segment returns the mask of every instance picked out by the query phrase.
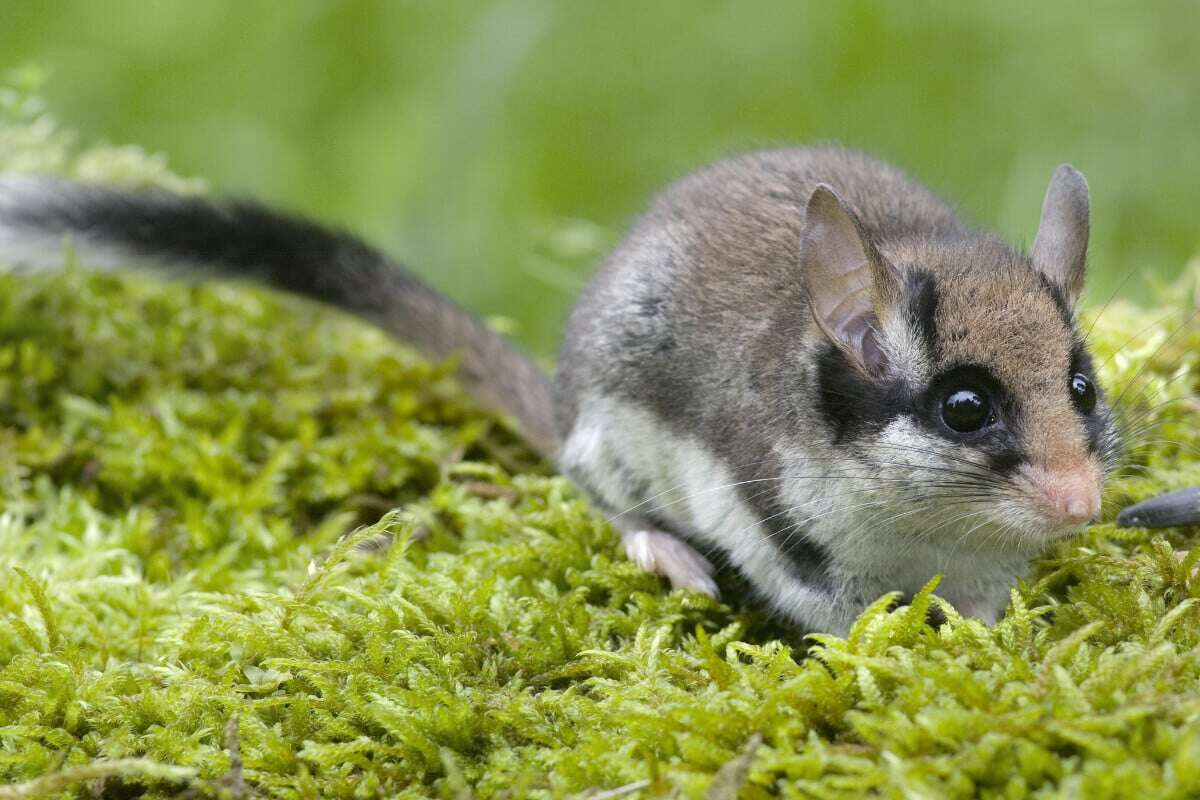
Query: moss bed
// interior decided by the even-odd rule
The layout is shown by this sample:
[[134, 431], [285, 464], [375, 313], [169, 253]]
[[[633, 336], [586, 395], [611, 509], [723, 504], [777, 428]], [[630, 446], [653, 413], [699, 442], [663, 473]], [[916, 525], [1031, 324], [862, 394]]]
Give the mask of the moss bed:
[[[449, 365], [430, 365], [365, 325], [310, 304], [245, 288], [169, 284], [71, 269], [52, 275], [0, 274], [0, 781], [0, 797], [713, 797], [1184, 797], [1200, 795], [1200, 553], [1184, 531], [1120, 531], [1107, 521], [1046, 555], [996, 627], [961, 618], [928, 592], [890, 612], [887, 597], [865, 613], [846, 640], [781, 629], [741, 604], [672, 591], [625, 560], [615, 534], [571, 485], [536, 460], [506, 428], [463, 397]], [[1196, 400], [1199, 346], [1194, 273], [1150, 313], [1117, 302], [1107, 305], [1089, 337], [1130, 429], [1129, 467], [1110, 485], [1105, 520], [1126, 502], [1200, 482]], [[0, 93], [0, 167], [199, 191], [136, 149], [78, 150], [20, 87]], [[944, 606], [945, 624], [926, 625], [929, 604]]]

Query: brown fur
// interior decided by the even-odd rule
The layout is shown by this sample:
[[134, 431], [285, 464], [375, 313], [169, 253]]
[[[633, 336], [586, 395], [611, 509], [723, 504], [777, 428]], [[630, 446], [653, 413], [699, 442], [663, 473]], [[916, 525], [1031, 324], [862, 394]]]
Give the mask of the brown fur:
[[1022, 437], [1031, 461], [1058, 469], [1082, 466], [1087, 459], [1086, 436], [1065, 389], [1070, 376], [1071, 347], [1076, 335], [1052, 300], [1027, 257], [999, 244], [994, 248], [980, 248], [978, 242], [956, 246], [898, 246], [888, 256], [894, 263], [920, 265], [938, 277], [939, 299], [937, 318], [939, 349], [934, 371], [940, 372], [961, 364], [988, 365], [1021, 405]]

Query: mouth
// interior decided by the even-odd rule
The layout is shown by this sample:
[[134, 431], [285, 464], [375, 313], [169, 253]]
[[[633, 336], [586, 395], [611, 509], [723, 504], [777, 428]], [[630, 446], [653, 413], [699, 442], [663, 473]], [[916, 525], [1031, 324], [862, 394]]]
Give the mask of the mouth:
[[1039, 543], [1044, 547], [1078, 536], [1099, 519], [1099, 512], [1066, 519], [1062, 514], [1049, 511], [1037, 503], [1027, 503], [1023, 515], [1027, 523], [1027, 537], [1033, 542]]
[[993, 519], [990, 528], [1001, 533], [996, 538], [1002, 543], [999, 548], [1031, 558], [1042, 554], [1051, 546], [1076, 536], [1083, 532], [1094, 520], [1075, 520], [1065, 521], [1059, 516], [1048, 514], [1036, 504], [1021, 500], [1001, 504], [999, 508], [994, 508], [989, 516]]

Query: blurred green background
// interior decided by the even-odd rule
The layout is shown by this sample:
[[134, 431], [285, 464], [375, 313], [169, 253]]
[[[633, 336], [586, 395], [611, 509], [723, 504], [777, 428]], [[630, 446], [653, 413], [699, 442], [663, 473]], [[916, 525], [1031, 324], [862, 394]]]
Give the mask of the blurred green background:
[[1032, 241], [1043, 189], [1055, 165], [1068, 160], [1088, 174], [1094, 195], [1091, 303], [1103, 303], [1132, 270], [1120, 293], [1147, 301], [1151, 280], [1171, 278], [1200, 247], [1200, 151], [1199, 4], [859, 2], [571, 2], [563, 0], [501, 0], [497, 2], [255, 2], [108, 0], [0, 1], [0, 52], [9, 67], [35, 61], [52, 71], [44, 91], [59, 119], [86, 139], [135, 144], [168, 154], [176, 171], [205, 176], [220, 193], [248, 194], [343, 225], [379, 243], [442, 289], [483, 314], [512, 317], [518, 337], [542, 354], [552, 354], [564, 316], [588, 273], [659, 186], [703, 163], [744, 148], [835, 139], [892, 159], [961, 204], [965, 214], [1023, 243]]

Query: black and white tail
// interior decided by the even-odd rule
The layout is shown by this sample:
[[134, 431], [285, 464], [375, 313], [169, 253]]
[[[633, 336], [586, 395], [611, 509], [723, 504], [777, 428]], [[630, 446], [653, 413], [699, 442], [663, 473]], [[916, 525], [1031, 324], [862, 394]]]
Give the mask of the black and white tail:
[[45, 178], [0, 177], [0, 263], [19, 267], [60, 268], [69, 243], [82, 265], [97, 268], [150, 267], [185, 277], [223, 276], [249, 280], [335, 305], [371, 322], [435, 360], [460, 355], [462, 376], [470, 391], [484, 404], [514, 418], [531, 444], [550, 459], [557, 455], [558, 439], [553, 420], [552, 392], [548, 375], [512, 344], [394, 262], [352, 236], [248, 202], [218, 202], [159, 191], [134, 192]]

